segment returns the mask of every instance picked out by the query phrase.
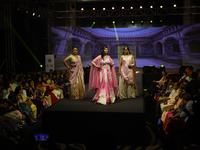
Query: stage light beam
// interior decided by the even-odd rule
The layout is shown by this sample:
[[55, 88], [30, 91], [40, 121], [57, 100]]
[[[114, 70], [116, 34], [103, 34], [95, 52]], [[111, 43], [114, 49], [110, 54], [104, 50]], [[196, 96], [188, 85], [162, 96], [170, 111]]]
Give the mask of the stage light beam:
[[93, 22], [93, 25], [92, 23], [91, 28], [94, 26], [95, 22]]
[[29, 52], [38, 64], [41, 65], [41, 63], [39, 61], [28, 46], [19, 34], [9, 21], [10, 20], [6, 20], [8, 19], [4, 16], [2, 16], [1, 12], [0, 14], [4, 20], [4, 21], [8, 23], [11, 29], [12, 31], [13, 29], [13, 31], [16, 36], [21, 42], [24, 46]]
[[116, 40], [118, 41], [119, 40], [116, 28], [115, 23], [115, 21], [113, 21], [114, 31], [115, 29]]

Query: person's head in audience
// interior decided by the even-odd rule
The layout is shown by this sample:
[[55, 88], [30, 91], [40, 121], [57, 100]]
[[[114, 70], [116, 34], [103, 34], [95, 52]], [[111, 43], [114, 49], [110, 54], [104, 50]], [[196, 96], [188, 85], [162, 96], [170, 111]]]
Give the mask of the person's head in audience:
[[12, 77], [9, 77], [8, 80], [9, 84], [12, 84], [14, 81]]
[[57, 80], [57, 78], [56, 74], [53, 74], [52, 76], [52, 80]]
[[20, 72], [19, 76], [22, 77], [24, 76], [24, 73], [22, 72]]
[[66, 71], [65, 70], [61, 70], [61, 74], [64, 75], [65, 75]]
[[19, 79], [18, 75], [14, 75], [13, 78], [14, 81], [18, 81]]
[[28, 89], [29, 88], [29, 84], [28, 81], [23, 81], [22, 84], [23, 88]]
[[198, 73], [197, 72], [193, 72], [191, 75], [192, 80], [198, 80]]
[[[182, 88], [181, 86], [180, 94], [180, 98], [182, 98], [184, 95], [185, 94], [187, 93], [185, 87]], [[185, 85], [184, 83], [183, 85]]]
[[10, 101], [14, 101], [15, 97], [15, 95], [13, 91], [12, 90], [8, 96], [8, 98]]
[[21, 86], [17, 86], [15, 90], [15, 95], [21, 94], [23, 91], [22, 87]]
[[173, 85], [174, 81], [172, 78], [169, 78], [168, 83], [169, 85]]
[[31, 74], [30, 73], [26, 73], [28, 74], [26, 75], [28, 79], [31, 79]]
[[176, 90], [180, 88], [180, 86], [179, 82], [175, 82], [173, 85], [173, 88]]
[[43, 75], [42, 78], [42, 83], [46, 83], [46, 75]]
[[60, 77], [60, 73], [56, 73], [58, 74], [56, 75], [58, 80]]
[[183, 95], [183, 104], [186, 105], [191, 99], [192, 101], [192, 96], [189, 94], [187, 93]]
[[41, 72], [41, 75], [44, 75], [45, 73], [45, 71], [43, 69]]
[[29, 80], [28, 83], [29, 83], [29, 87], [34, 87], [34, 81], [33, 80]]
[[162, 76], [167, 75], [167, 72], [163, 70], [162, 71]]
[[51, 69], [49, 70], [50, 74], [53, 74], [54, 70], [53, 72], [53, 69]]
[[50, 76], [47, 72], [45, 75], [46, 80], [45, 81], [49, 79]]
[[40, 85], [42, 81], [42, 77], [41, 76], [37, 76], [35, 82], [36, 83], [40, 83]]

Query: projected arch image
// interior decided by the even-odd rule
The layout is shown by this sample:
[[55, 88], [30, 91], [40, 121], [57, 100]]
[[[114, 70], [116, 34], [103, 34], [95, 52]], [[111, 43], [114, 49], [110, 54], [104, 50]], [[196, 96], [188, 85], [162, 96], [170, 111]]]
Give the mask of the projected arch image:
[[[156, 67], [160, 67], [161, 64], [168, 68], [178, 68], [182, 65], [192, 65], [197, 67], [200, 62], [199, 61], [200, 54], [198, 50], [199, 49], [200, 35], [200, 24], [189, 24], [187, 25], [168, 26], [158, 27], [115, 28], [102, 28], [80, 27], [52, 27], [52, 35], [51, 39], [52, 43], [52, 50], [56, 56], [56, 63], [62, 62], [62, 60], [70, 54], [69, 47], [70, 45], [78, 47], [80, 57], [82, 58], [83, 67], [85, 67], [89, 64], [90, 65], [92, 60], [97, 56], [100, 55], [102, 46], [107, 46], [109, 51], [109, 55], [114, 59], [115, 63], [115, 67], [118, 67], [118, 59], [121, 54], [121, 50], [125, 45], [133, 48], [136, 59], [136, 67], [141, 68], [144, 66], [153, 65]], [[65, 68], [67, 68], [62, 64], [56, 66], [58, 70]]]

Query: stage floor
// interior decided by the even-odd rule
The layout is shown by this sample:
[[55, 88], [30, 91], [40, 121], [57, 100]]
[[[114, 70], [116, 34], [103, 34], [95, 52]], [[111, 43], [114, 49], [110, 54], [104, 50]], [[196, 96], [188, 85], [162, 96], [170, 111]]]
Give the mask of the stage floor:
[[127, 145], [131, 145], [135, 142], [142, 145], [145, 141], [144, 137], [145, 133], [145, 113], [143, 97], [141, 96], [134, 99], [127, 99], [119, 100], [117, 99], [115, 103], [106, 105], [96, 104], [90, 101], [91, 98], [86, 98], [81, 100], [77, 100], [63, 99], [43, 111], [42, 121], [43, 123], [43, 130], [56, 140], [58, 141], [62, 140], [70, 142], [79, 143], [87, 143], [91, 137], [102, 132], [112, 136], [115, 140], [117, 144]]
[[61, 100], [44, 111], [70, 111], [81, 112], [79, 111], [86, 112], [117, 112], [121, 113], [125, 112], [134, 113], [144, 113], [145, 110], [144, 107], [143, 97], [141, 96], [134, 99], [117, 99], [114, 103], [106, 105], [96, 104], [95, 103], [90, 101], [93, 98], [86, 98], [79, 100], [74, 100], [66, 99], [66, 98]]

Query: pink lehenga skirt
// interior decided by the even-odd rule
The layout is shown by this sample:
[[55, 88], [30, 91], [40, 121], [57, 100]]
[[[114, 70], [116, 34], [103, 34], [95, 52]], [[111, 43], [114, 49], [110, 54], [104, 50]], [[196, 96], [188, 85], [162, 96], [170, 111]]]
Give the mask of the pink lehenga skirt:
[[110, 67], [102, 67], [102, 69], [100, 71], [100, 84], [99, 89], [96, 89], [95, 91], [95, 95], [92, 100], [93, 101], [96, 103], [100, 103], [101, 104], [106, 105], [110, 103], [114, 103], [116, 98], [116, 93], [114, 88], [113, 85], [112, 77]]

